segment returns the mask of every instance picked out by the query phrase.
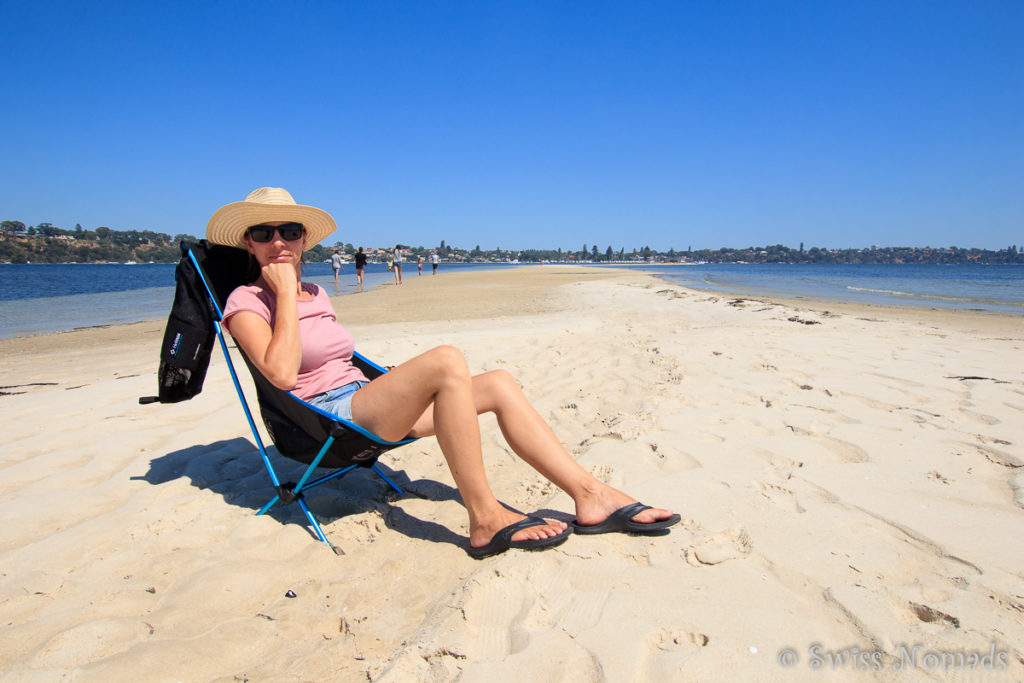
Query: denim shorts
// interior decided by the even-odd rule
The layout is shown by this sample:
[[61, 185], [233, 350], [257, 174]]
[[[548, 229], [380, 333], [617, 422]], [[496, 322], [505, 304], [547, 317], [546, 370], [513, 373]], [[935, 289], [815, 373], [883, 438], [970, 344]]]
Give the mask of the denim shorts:
[[351, 408], [351, 402], [353, 394], [368, 383], [364, 381], [355, 381], [310, 398], [307, 402], [318, 408], [335, 415], [343, 419], [351, 421], [352, 417]]

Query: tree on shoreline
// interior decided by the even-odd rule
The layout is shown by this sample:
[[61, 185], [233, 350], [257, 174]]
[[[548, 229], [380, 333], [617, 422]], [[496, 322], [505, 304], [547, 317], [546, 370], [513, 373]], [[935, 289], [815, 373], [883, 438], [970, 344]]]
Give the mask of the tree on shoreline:
[[[830, 249], [815, 247], [794, 249], [780, 244], [742, 249], [726, 248], [679, 252], [671, 248], [664, 253], [646, 246], [627, 255], [624, 246], [616, 253], [610, 244], [602, 255], [595, 243], [589, 252], [586, 244], [580, 252], [560, 249], [486, 250], [477, 245], [471, 251], [454, 247], [442, 241], [437, 248], [405, 247], [413, 257], [422, 255], [426, 258], [434, 248], [443, 259], [457, 261], [508, 261], [531, 262], [571, 260], [576, 261], [640, 263], [702, 262], [706, 263], [811, 264], [1024, 264], [1024, 250], [1014, 245], [996, 251], [952, 246], [943, 248], [921, 247], [873, 247], [866, 249]], [[27, 226], [19, 221], [0, 221], [0, 263], [31, 263], [149, 262], [174, 263], [180, 258], [179, 242], [198, 238], [187, 234], [170, 235], [146, 230], [114, 230], [106, 226], [86, 231], [79, 223], [73, 231], [58, 228], [49, 223]], [[307, 260], [314, 262], [326, 261], [335, 247], [317, 245], [307, 252]], [[345, 252], [351, 254], [355, 251], [351, 244], [344, 244]]]

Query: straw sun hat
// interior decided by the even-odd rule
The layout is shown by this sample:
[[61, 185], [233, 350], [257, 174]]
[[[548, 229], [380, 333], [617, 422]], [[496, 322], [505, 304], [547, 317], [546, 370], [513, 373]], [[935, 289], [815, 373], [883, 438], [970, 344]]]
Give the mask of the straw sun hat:
[[282, 188], [261, 187], [251, 192], [244, 201], [231, 203], [221, 207], [211, 217], [207, 227], [207, 240], [218, 244], [245, 249], [244, 235], [248, 227], [268, 222], [295, 222], [303, 224], [306, 230], [306, 249], [310, 248], [332, 234], [338, 228], [329, 213], [315, 207], [296, 204], [290, 193]]

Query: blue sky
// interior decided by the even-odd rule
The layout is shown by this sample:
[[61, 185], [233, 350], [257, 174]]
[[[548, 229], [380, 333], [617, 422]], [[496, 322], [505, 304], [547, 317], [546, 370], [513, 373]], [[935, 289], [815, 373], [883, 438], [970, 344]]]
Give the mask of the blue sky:
[[529, 2], [20, 2], [0, 0], [0, 220], [201, 234], [212, 211], [262, 185], [286, 187], [298, 201], [327, 209], [340, 225], [334, 240], [368, 246], [396, 244], [528, 248], [714, 248], [787, 244], [838, 248], [876, 245], [1001, 247], [1024, 243], [1024, 2], [849, 2]]

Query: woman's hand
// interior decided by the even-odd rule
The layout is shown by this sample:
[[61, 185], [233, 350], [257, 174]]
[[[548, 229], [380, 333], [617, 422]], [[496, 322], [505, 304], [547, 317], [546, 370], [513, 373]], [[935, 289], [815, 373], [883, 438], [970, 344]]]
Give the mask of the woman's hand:
[[299, 293], [299, 287], [297, 274], [294, 266], [287, 263], [271, 263], [261, 267], [261, 272], [263, 280], [276, 296], [288, 292], [294, 292], [297, 297]]
[[261, 279], [266, 289], [273, 293], [276, 303], [273, 327], [257, 314], [247, 311], [241, 311], [232, 316], [230, 331], [242, 348], [264, 376], [277, 387], [286, 390], [292, 390], [297, 382], [302, 353], [298, 322], [299, 279], [295, 268], [292, 263], [271, 263], [261, 267]]

